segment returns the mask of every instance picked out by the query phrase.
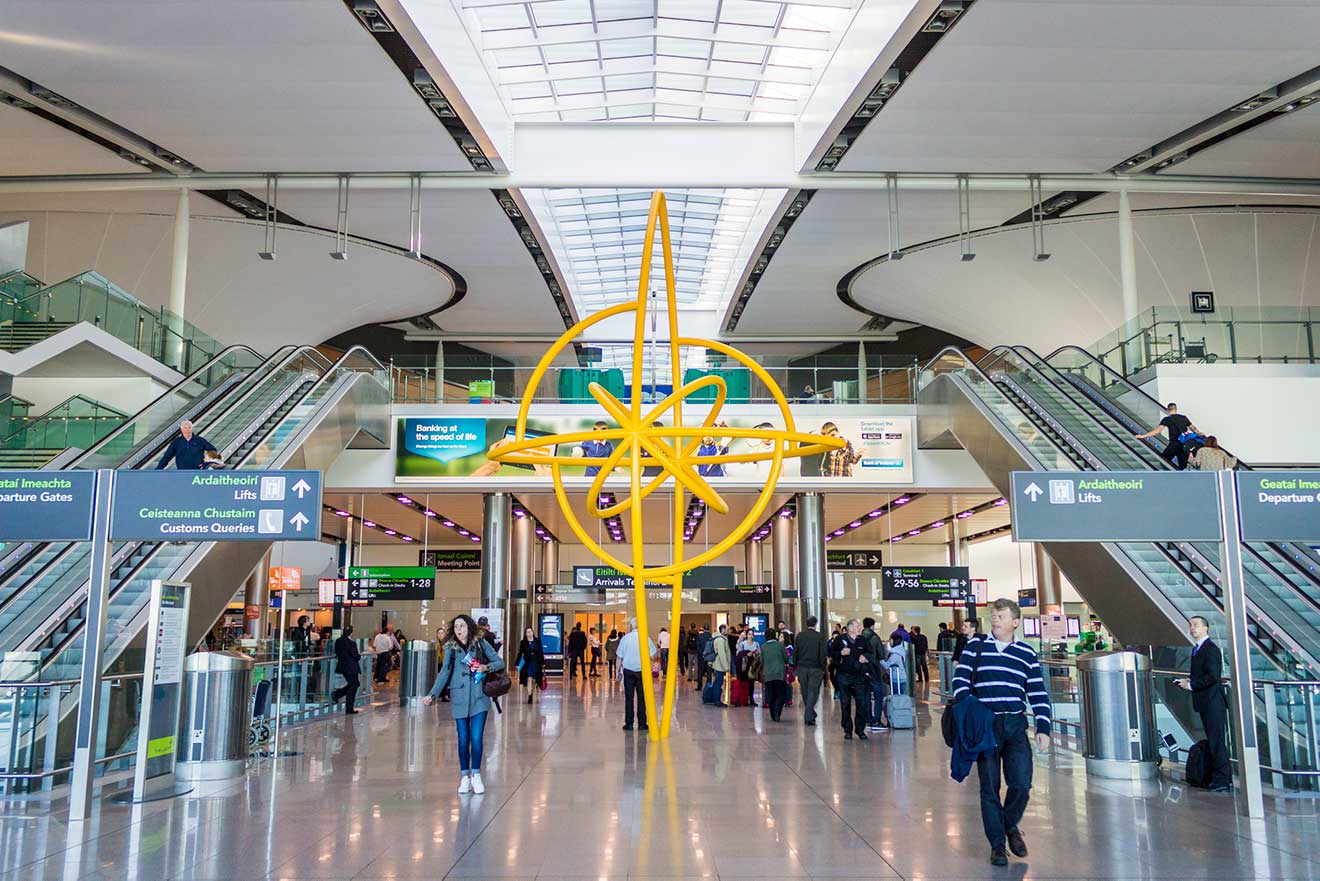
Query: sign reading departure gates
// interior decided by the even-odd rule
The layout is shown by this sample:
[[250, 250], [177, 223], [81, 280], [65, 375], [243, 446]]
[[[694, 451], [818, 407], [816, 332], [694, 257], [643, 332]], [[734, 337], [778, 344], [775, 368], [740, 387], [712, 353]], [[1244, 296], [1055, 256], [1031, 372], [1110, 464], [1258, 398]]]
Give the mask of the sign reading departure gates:
[[1183, 471], [1083, 472], [1012, 472], [1011, 509], [1014, 540], [1021, 541], [1221, 541], [1219, 494], [1216, 475], [1211, 472]]
[[0, 471], [0, 541], [87, 541], [92, 535], [92, 514], [95, 491], [95, 471]]
[[1320, 541], [1320, 471], [1300, 471], [1244, 471], [1235, 474], [1242, 538], [1248, 541], [1288, 541], [1307, 542]]
[[246, 540], [257, 541], [320, 540], [321, 472], [312, 470], [236, 471], [123, 470], [116, 474], [110, 538], [117, 540], [220, 541]]

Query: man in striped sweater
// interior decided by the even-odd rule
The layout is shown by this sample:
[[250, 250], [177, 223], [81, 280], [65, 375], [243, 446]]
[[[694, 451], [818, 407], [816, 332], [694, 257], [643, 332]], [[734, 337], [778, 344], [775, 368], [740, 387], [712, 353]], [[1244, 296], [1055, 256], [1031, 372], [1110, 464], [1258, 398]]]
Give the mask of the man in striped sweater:
[[[1032, 748], [1027, 735], [1027, 710], [1029, 705], [1035, 717], [1036, 743], [1042, 753], [1050, 748], [1051, 706], [1036, 653], [1028, 644], [1014, 639], [1020, 622], [1020, 608], [1012, 600], [998, 599], [991, 603], [991, 634], [970, 640], [961, 656], [952, 682], [955, 702], [970, 693], [996, 715], [993, 728], [997, 747], [981, 755], [977, 762], [984, 833], [992, 846], [991, 863], [997, 866], [1007, 865], [1006, 843], [1014, 855], [1023, 858], [1029, 854], [1018, 825], [1028, 804], [1033, 768]], [[1005, 799], [1000, 801], [1001, 770], [1008, 787]]]

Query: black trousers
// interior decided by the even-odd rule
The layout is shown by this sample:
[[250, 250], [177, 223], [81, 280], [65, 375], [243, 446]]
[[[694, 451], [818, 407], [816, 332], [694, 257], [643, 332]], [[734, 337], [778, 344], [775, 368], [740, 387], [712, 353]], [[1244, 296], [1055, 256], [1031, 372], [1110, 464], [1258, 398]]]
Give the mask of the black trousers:
[[332, 693], [332, 696], [336, 701], [342, 697], [345, 701], [345, 711], [351, 713], [354, 709], [355, 696], [359, 689], [360, 685], [360, 674], [356, 673], [352, 675], [345, 675], [345, 685], [339, 689], [335, 689]]
[[625, 697], [625, 725], [632, 726], [635, 718], [639, 729], [646, 729], [648, 725], [644, 698], [642, 693], [643, 683], [643, 673], [623, 669], [623, 681]]
[[916, 656], [916, 661], [915, 680], [920, 682], [922, 681], [929, 682], [929, 670], [927, 657], [927, 653], [918, 653]]
[[1188, 463], [1188, 453], [1185, 445], [1175, 438], [1169, 441], [1165, 448], [1161, 453], [1161, 457], [1173, 463], [1178, 470], [1186, 470]]
[[774, 680], [763, 683], [763, 697], [768, 707], [772, 720], [779, 720], [788, 697], [788, 686], [786, 680]]
[[1212, 700], [1210, 708], [1200, 713], [1209, 749], [1209, 761], [1212, 772], [1211, 786], [1232, 785], [1232, 770], [1227, 743], [1228, 725], [1227, 708], [1222, 700]]
[[[1027, 733], [1028, 726], [1026, 714], [996, 715], [993, 728], [997, 744], [995, 749], [982, 754], [977, 761], [978, 776], [980, 784], [980, 802], [984, 833], [992, 847], [1004, 847], [1008, 830], [1016, 829], [1025, 811], [1030, 795], [1033, 767], [1032, 749]], [[1008, 786], [1002, 804], [1000, 798], [1001, 781]]]
[[866, 679], [858, 675], [840, 675], [836, 673], [835, 684], [839, 692], [841, 712], [841, 723], [844, 733], [865, 732], [868, 720], [867, 704], [869, 697], [870, 688]]
[[584, 658], [581, 652], [575, 651], [570, 653], [569, 660], [569, 679], [574, 678], [580, 670], [584, 678], [586, 675]]
[[590, 650], [590, 676], [598, 676], [598, 666], [601, 656], [601, 649], [593, 647]]

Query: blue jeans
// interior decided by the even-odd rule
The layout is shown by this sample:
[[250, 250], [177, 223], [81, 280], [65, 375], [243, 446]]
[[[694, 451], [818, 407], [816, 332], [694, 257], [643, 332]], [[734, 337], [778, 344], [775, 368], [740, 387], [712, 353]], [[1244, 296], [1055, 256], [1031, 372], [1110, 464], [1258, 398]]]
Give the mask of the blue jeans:
[[868, 716], [871, 723], [878, 726], [881, 722], [887, 689], [884, 679], [877, 679], [870, 680], [869, 707], [869, 712]]
[[458, 752], [460, 768], [463, 773], [479, 773], [483, 754], [484, 728], [489, 711], [484, 711], [467, 718], [455, 719], [458, 735]]
[[715, 704], [720, 705], [723, 701], [722, 694], [726, 671], [712, 670], [714, 678]]
[[[982, 819], [985, 834], [992, 847], [1005, 846], [1007, 830], [1016, 829], [1025, 811], [1029, 799], [1033, 767], [1032, 749], [1027, 733], [1028, 723], [1026, 714], [996, 715], [993, 728], [998, 746], [994, 750], [982, 754], [977, 761]], [[1000, 803], [1001, 765], [1003, 781], [1008, 785], [1004, 801]]]

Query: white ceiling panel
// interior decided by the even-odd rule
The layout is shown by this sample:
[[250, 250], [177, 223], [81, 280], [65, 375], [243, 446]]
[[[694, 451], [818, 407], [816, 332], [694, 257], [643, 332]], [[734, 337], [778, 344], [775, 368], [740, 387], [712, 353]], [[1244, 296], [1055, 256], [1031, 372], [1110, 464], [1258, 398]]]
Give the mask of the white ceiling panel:
[[325, 0], [232, 0], [184, 3], [127, 0], [111, 3], [66, 3], [43, 0], [9, 0], [0, 39], [3, 65], [209, 170], [467, 170], [471, 168], [451, 138], [386, 55], [342, 3]]
[[1320, 101], [1287, 114], [1274, 114], [1270, 121], [1201, 151], [1175, 167], [1176, 172], [1168, 172], [1165, 176], [1188, 175], [1262, 176], [1297, 178], [1320, 178]]
[[1320, 5], [1265, 1], [1229, 3], [1201, 0], [1132, 3], [1119, 0], [994, 0], [976, 3], [915, 70], [887, 107], [872, 121], [841, 162], [840, 170], [1035, 172], [1101, 171], [1193, 124], [1316, 65], [1316, 34], [1320, 34]]
[[0, 133], [5, 145], [0, 154], [0, 175], [33, 175], [123, 173], [142, 171], [140, 167], [81, 137], [30, 112], [0, 104]]

